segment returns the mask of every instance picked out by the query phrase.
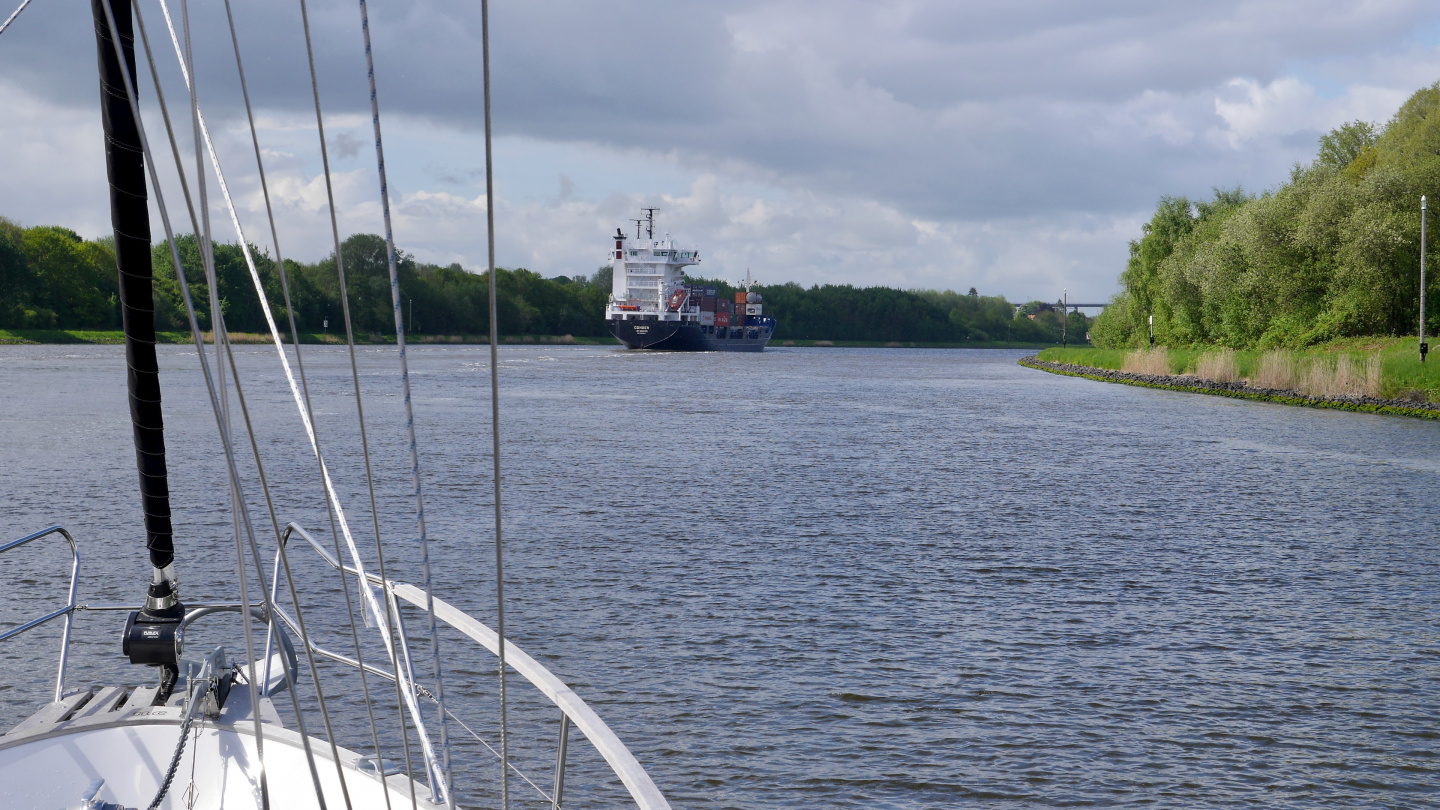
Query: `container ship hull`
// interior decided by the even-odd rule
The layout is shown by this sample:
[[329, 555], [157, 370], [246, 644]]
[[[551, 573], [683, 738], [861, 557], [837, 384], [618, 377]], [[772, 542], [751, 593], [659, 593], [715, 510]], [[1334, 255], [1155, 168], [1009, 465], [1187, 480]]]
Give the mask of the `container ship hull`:
[[739, 351], [758, 352], [764, 349], [774, 330], [769, 324], [734, 327], [703, 326], [692, 322], [649, 320], [611, 320], [608, 325], [612, 335], [628, 349], [643, 349], [665, 351]]

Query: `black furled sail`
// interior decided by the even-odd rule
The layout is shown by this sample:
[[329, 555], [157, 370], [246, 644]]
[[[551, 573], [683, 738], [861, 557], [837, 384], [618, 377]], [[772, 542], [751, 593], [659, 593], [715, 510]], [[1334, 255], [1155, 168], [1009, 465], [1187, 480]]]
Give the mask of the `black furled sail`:
[[[124, 78], [128, 75], [132, 89], [137, 86], [131, 6], [126, 0], [92, 0], [99, 66], [102, 115], [126, 358], [128, 367], [127, 386], [147, 544], [153, 573], [144, 610], [131, 615], [124, 635], [124, 651], [134, 663], [162, 666], [162, 694], [175, 682], [176, 631], [183, 613], [173, 566], [174, 552], [154, 323], [151, 239], [143, 146]], [[107, 15], [107, 4], [116, 26], [112, 32]], [[118, 37], [123, 63], [117, 56], [115, 41]]]

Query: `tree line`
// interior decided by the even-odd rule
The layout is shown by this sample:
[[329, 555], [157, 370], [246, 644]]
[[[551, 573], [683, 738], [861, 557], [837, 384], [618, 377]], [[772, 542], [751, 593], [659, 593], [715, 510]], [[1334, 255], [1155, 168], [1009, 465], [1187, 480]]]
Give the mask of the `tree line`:
[[[0, 329], [120, 329], [117, 276], [112, 237], [88, 241], [69, 229], [56, 226], [22, 227], [0, 218]], [[612, 282], [607, 268], [591, 276], [546, 278], [522, 268], [497, 270], [499, 326], [504, 334], [604, 335], [603, 312]], [[481, 334], [489, 332], [488, 275], [466, 271], [458, 263], [444, 266], [419, 262], [401, 250], [396, 256], [407, 329], [418, 333]], [[362, 335], [395, 333], [386, 244], [379, 235], [355, 234], [341, 244], [353, 328]], [[333, 253], [313, 264], [285, 259], [285, 274], [298, 331], [304, 334], [343, 330], [339, 277]], [[215, 242], [213, 250], [221, 310], [229, 331], [262, 332], [268, 328], [240, 245]], [[155, 244], [152, 255], [155, 328], [164, 331], [188, 331], [188, 321], [168, 245]], [[199, 243], [192, 234], [176, 240], [201, 329], [211, 329], [211, 314]], [[288, 331], [288, 320], [280, 274], [273, 258], [251, 245], [251, 255], [279, 328]]]
[[[777, 318], [776, 339], [888, 342], [1060, 342], [1063, 315], [1055, 307], [1035, 301], [1016, 308], [1003, 297], [954, 292], [831, 285], [806, 287], [791, 283], [753, 288], [764, 295], [764, 312]], [[113, 238], [86, 240], [63, 226], [24, 227], [0, 218], [0, 329], [119, 329], [120, 319]], [[510, 335], [607, 336], [604, 311], [612, 284], [612, 268], [600, 267], [594, 274], [547, 278], [525, 269], [497, 269], [499, 333]], [[403, 251], [396, 253], [405, 328], [413, 334], [472, 335], [489, 333], [488, 276], [459, 266], [422, 263]], [[355, 234], [340, 245], [352, 322], [358, 335], [393, 335], [395, 328], [385, 240], [377, 235]], [[285, 259], [285, 278], [298, 330], [303, 334], [343, 331], [339, 279], [333, 253], [313, 264]], [[216, 243], [213, 250], [225, 326], [233, 332], [263, 332], [268, 328], [240, 245]], [[188, 322], [167, 244], [153, 247], [155, 325], [161, 331], [188, 331]], [[197, 238], [187, 234], [176, 241], [202, 330], [210, 330], [209, 296]], [[289, 331], [280, 271], [272, 257], [251, 246], [256, 269], [280, 329]], [[1067, 325], [1070, 341], [1081, 342], [1091, 322], [1075, 312]], [[720, 280], [694, 279], [694, 283], [719, 287], [723, 296], [731, 296], [736, 288]]]
[[[808, 288], [792, 282], [778, 285], [763, 285], [751, 288], [762, 293], [764, 312], [777, 320], [773, 339], [956, 343], [1000, 341], [1059, 344], [1063, 336], [1076, 343], [1082, 343], [1092, 321], [1081, 313], [1071, 313], [1068, 327], [1062, 324], [1061, 306], [1032, 301], [1017, 307], [1002, 296], [981, 296], [974, 287], [964, 294], [951, 291], [905, 290], [883, 287], [857, 287], [850, 285], [815, 285]], [[731, 297], [736, 288], [721, 279], [697, 279], [695, 283], [718, 287], [722, 297]]]
[[[1287, 182], [1261, 195], [1217, 189], [1209, 201], [1164, 196], [1139, 239], [1132, 242], [1119, 292], [1091, 330], [1098, 346], [1144, 346], [1148, 341], [1148, 317], [1153, 314], [1156, 341], [1168, 345], [1222, 345], [1237, 348], [1299, 348], [1343, 337], [1417, 334], [1420, 285], [1420, 197], [1440, 190], [1440, 87], [1440, 82], [1417, 92], [1382, 126], [1355, 120], [1321, 137], [1317, 154], [1308, 165], [1295, 165]], [[1434, 273], [1427, 280], [1427, 334], [1440, 325]], [[1427, 249], [1434, 250], [1434, 228], [1429, 229]]]

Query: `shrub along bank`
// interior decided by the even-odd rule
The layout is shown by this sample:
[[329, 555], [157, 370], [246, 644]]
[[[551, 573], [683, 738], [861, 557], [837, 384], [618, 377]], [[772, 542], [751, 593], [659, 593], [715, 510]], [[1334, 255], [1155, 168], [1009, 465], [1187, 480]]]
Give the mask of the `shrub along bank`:
[[1440, 356], [1421, 364], [1414, 349], [1414, 341], [1398, 338], [1343, 339], [1303, 350], [1248, 350], [1228, 351], [1222, 348], [1158, 348], [1154, 351], [1094, 348], [1050, 348], [1038, 353], [1039, 360], [1109, 370], [1153, 374], [1193, 375], [1221, 382], [1245, 380], [1255, 387], [1288, 389], [1318, 396], [1342, 395], [1350, 392], [1383, 398], [1440, 402]]

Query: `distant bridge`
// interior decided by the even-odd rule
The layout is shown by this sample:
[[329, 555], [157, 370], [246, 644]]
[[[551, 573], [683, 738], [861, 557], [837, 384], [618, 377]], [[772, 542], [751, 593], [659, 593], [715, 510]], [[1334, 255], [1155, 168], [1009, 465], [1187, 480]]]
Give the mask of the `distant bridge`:
[[[1071, 310], [1076, 310], [1084, 308], [1097, 308], [1102, 309], [1108, 307], [1109, 303], [1085, 303], [1065, 302], [1063, 306]], [[1046, 302], [1039, 302], [1044, 306], [1054, 309], [1061, 308], [1062, 304], [1061, 302], [1050, 303]], [[1018, 311], [1024, 304], [1013, 304]]]

